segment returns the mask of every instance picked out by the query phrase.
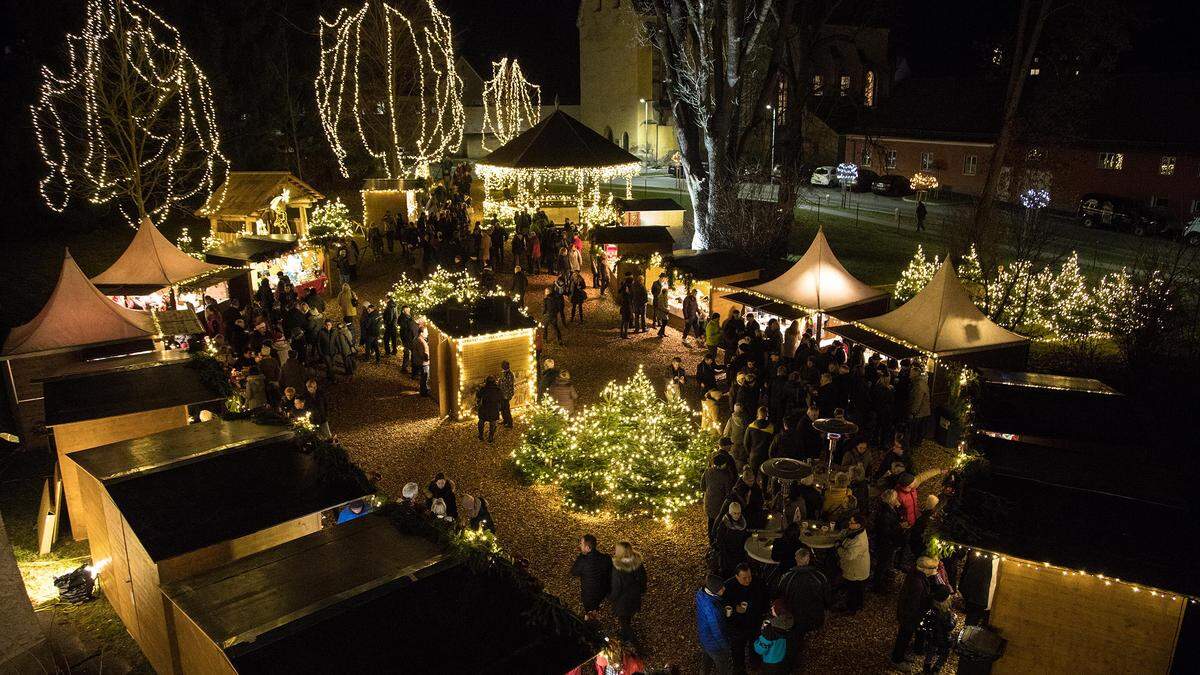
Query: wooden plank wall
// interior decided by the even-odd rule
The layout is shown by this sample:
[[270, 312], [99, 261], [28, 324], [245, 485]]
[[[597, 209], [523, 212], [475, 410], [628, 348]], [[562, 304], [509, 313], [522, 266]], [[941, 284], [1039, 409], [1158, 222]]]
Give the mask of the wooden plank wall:
[[[459, 382], [463, 383], [464, 410], [457, 411], [459, 418], [474, 418], [474, 393], [484, 382], [488, 375], [500, 375], [502, 362], [507, 360], [515, 377], [515, 392], [511, 407], [515, 409], [529, 402], [529, 383], [536, 375], [531, 355], [533, 348], [533, 328], [523, 334], [483, 341], [470, 342], [464, 345], [462, 355], [462, 372], [456, 373], [453, 398], [457, 399]], [[457, 358], [452, 362], [457, 364]]]
[[1064, 575], [1058, 570], [1024, 566], [1011, 558], [1001, 561], [991, 617], [992, 624], [1008, 642], [1005, 654], [994, 666], [996, 675], [1036, 673], [1047, 675], [1102, 675], [1168, 673], [1187, 600], [1153, 595], [1147, 591], [1133, 592], [1129, 586], [1116, 583], [1106, 586], [1103, 580], [1087, 576]]
[[440, 414], [443, 417], [450, 414], [450, 400], [446, 394], [448, 375], [447, 355], [452, 355], [452, 348], [448, 348], [448, 339], [430, 322], [426, 322], [428, 333], [427, 338], [430, 362], [429, 388], [438, 401]]
[[207, 635], [177, 606], [163, 596], [169, 607], [169, 619], [173, 627], [173, 639], [178, 660], [176, 664], [177, 672], [189, 674], [194, 673], [208, 675], [233, 675], [237, 672], [223, 650]]
[[321, 513], [314, 513], [235, 539], [223, 542], [158, 562], [157, 576], [163, 584], [169, 583], [210, 570], [246, 556], [277, 546], [321, 530]]
[[80, 362], [79, 352], [62, 352], [9, 359], [3, 365], [7, 399], [14, 419], [18, 426], [18, 434], [27, 447], [47, 447], [48, 436], [34, 431], [43, 425], [45, 420], [42, 382], [37, 380], [54, 375]]
[[62, 469], [64, 489], [74, 540], [85, 540], [87, 535], [83, 504], [80, 499], [76, 463], [66, 460], [69, 453], [120, 441], [132, 439], [186, 425], [188, 421], [187, 406], [175, 406], [166, 408], [54, 426], [54, 436], [59, 465]]

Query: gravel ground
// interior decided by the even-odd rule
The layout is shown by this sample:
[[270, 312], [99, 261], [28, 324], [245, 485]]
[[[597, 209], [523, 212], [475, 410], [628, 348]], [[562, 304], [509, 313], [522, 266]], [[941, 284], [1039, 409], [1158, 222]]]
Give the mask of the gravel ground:
[[[331, 425], [360, 466], [382, 473], [381, 488], [396, 495], [408, 480], [424, 485], [440, 470], [453, 479], [460, 490], [488, 497], [502, 543], [508, 552], [529, 559], [532, 570], [550, 590], [579, 611], [578, 583], [568, 574], [580, 534], [592, 532], [609, 552], [616, 541], [629, 540], [644, 555], [650, 586], [636, 623], [650, 667], [677, 664], [685, 674], [699, 671], [692, 595], [704, 578], [705, 522], [701, 505], [692, 506], [669, 528], [647, 518], [591, 517], [564, 511], [554, 488], [521, 485], [508, 461], [523, 428], [518, 415], [516, 429], [499, 429], [493, 446], [476, 441], [474, 422], [449, 423], [439, 420], [435, 402], [417, 396], [415, 381], [400, 372], [398, 358], [378, 364], [362, 363], [354, 379], [337, 383], [331, 393]], [[583, 326], [576, 324], [565, 330], [566, 347], [548, 346], [547, 354], [572, 373], [581, 405], [594, 401], [607, 381], [629, 377], [642, 365], [655, 380], [663, 380], [671, 358], [679, 355], [692, 373], [703, 352], [681, 345], [679, 332], [670, 329], [663, 340], [651, 332], [619, 340], [617, 307], [610, 300], [597, 298], [594, 289], [586, 305], [587, 320]], [[855, 617], [830, 616], [823, 630], [807, 639], [802, 673], [860, 673], [893, 672], [886, 663], [894, 633], [894, 598], [868, 593], [866, 608]], [[380, 299], [401, 268], [387, 259], [365, 269], [355, 289], [362, 300]], [[949, 460], [948, 454], [929, 443], [917, 454], [918, 469]], [[552, 279], [548, 275], [530, 279], [529, 303], [540, 303], [542, 290]]]

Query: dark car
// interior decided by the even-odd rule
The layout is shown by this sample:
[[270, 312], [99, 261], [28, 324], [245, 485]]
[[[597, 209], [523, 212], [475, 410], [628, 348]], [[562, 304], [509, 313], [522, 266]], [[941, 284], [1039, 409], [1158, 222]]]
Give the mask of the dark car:
[[859, 168], [856, 182], [851, 187], [852, 192], [860, 193], [871, 192], [875, 181], [879, 178], [878, 174], [871, 170], [867, 169]]
[[1162, 233], [1167, 228], [1170, 220], [1164, 211], [1145, 206], [1132, 199], [1099, 193], [1089, 193], [1081, 197], [1078, 212], [1079, 221], [1084, 227], [1093, 228], [1105, 227], [1130, 232], [1137, 236]]
[[912, 191], [909, 178], [898, 175], [883, 175], [875, 179], [871, 184], [871, 191], [877, 195], [900, 197], [911, 193]]

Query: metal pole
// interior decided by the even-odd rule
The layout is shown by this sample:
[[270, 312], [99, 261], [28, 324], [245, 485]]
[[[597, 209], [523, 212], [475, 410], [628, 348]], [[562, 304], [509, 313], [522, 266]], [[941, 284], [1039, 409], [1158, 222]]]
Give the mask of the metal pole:
[[770, 165], [769, 169], [771, 178], [773, 183], [774, 177], [775, 151], [776, 123], [776, 119], [777, 111], [775, 107], [769, 106], [772, 112], [771, 146], [770, 147]]

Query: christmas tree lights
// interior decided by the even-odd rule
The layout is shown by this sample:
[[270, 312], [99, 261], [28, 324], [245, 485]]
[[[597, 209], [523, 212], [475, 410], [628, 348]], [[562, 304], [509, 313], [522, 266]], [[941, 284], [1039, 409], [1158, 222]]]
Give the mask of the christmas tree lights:
[[911, 189], [920, 193], [938, 188], [939, 184], [937, 177], [931, 174], [923, 172], [918, 172], [911, 177], [910, 182]]
[[669, 524], [679, 511], [699, 498], [698, 483], [716, 439], [696, 429], [696, 414], [681, 400], [660, 400], [650, 379], [640, 370], [625, 383], [610, 382], [602, 391], [599, 403], [583, 409], [573, 420], [551, 402], [543, 400], [530, 411], [528, 430], [512, 457], [519, 471], [534, 482], [554, 484], [561, 489], [566, 507], [592, 513], [610, 510], [627, 515], [648, 515]]
[[326, 247], [336, 242], [345, 240], [354, 236], [358, 225], [350, 218], [348, 207], [338, 198], [334, 202], [321, 205], [314, 208], [310, 217], [307, 238], [310, 244]]
[[321, 18], [319, 27], [320, 63], [315, 85], [319, 116], [343, 176], [350, 177], [347, 162], [351, 147], [360, 148], [382, 165], [389, 179], [417, 176], [430, 163], [461, 147], [465, 120], [462, 98], [462, 83], [456, 71], [450, 19], [430, 0], [405, 0], [402, 10], [383, 0], [368, 0], [356, 11], [341, 9], [332, 21]]
[[[532, 84], [526, 80], [516, 59], [503, 58], [492, 64], [492, 79], [485, 83], [483, 95], [484, 112], [482, 145], [484, 150], [492, 150], [507, 143], [523, 131], [537, 124], [540, 118], [541, 105], [540, 86]], [[489, 134], [496, 139], [495, 147], [489, 147], [488, 140]]]
[[144, 216], [160, 216], [176, 203], [196, 197], [209, 198], [228, 164], [220, 149], [220, 139], [209, 83], [184, 47], [178, 30], [137, 0], [87, 0], [85, 26], [79, 34], [67, 34], [67, 69], [61, 76], [44, 65], [38, 100], [31, 108], [37, 144], [50, 173], [40, 181], [40, 191], [49, 208], [61, 212], [69, 206], [72, 195], [79, 195], [96, 205], [114, 202], [134, 229]]
[[922, 246], [918, 245], [916, 252], [901, 275], [894, 288], [893, 297], [900, 303], [906, 302], [914, 296], [929, 283], [940, 266], [939, 258], [935, 256], [931, 261], [927, 259]]
[[478, 280], [467, 272], [454, 272], [438, 267], [422, 281], [414, 280], [403, 273], [388, 293], [388, 297], [394, 300], [398, 307], [410, 306], [413, 316], [423, 316], [435, 306], [445, 301], [452, 299], [464, 304], [469, 303], [482, 296], [484, 292]]

